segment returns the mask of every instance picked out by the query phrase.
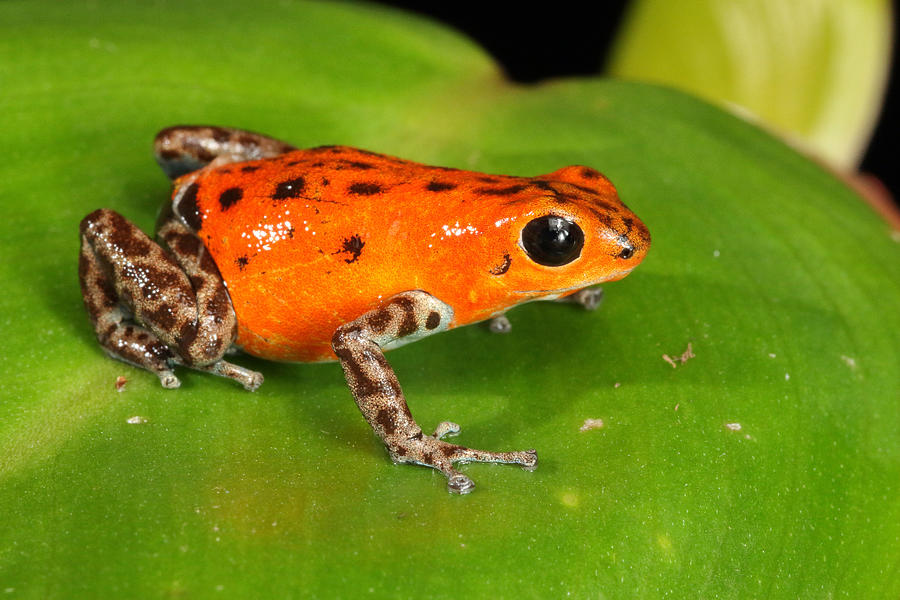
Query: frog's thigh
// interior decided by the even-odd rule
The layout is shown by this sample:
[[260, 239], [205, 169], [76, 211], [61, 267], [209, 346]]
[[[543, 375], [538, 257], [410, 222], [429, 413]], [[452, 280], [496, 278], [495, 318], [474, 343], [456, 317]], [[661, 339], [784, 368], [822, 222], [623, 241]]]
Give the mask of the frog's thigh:
[[384, 356], [382, 349], [446, 329], [452, 319], [452, 308], [424, 291], [416, 290], [395, 295], [381, 308], [370, 312], [339, 328], [333, 337], [332, 346], [339, 359], [356, 402], [369, 424], [386, 445], [394, 461], [420, 464], [440, 470], [448, 477], [448, 487], [451, 492], [466, 493], [473, 489], [475, 483], [452, 467], [455, 462], [493, 462], [518, 464], [528, 468], [536, 467], [537, 457], [535, 451], [515, 452], [490, 452], [472, 449], [442, 441], [440, 437], [460, 430], [456, 424], [445, 422], [440, 424], [433, 435], [425, 435], [410, 413], [396, 376]]
[[157, 134], [154, 143], [156, 160], [171, 179], [202, 168], [220, 157], [220, 162], [235, 162], [272, 157], [295, 150], [295, 147], [282, 141], [257, 133], [232, 128], [209, 126], [175, 126], [164, 129]]

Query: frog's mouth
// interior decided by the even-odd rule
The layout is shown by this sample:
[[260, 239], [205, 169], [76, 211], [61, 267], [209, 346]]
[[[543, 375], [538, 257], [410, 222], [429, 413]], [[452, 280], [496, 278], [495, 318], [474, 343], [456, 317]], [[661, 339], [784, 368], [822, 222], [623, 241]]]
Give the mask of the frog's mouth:
[[525, 295], [539, 295], [543, 296], [548, 295], [561, 295], [566, 293], [576, 291], [594, 284], [587, 284], [583, 285], [565, 288], [553, 289], [523, 290], [513, 290], [514, 293]]

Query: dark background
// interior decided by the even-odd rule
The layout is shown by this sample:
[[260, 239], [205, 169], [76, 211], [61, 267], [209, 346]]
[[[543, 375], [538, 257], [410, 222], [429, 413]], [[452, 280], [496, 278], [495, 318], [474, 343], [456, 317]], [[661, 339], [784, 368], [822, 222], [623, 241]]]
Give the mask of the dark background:
[[[573, 4], [568, 2], [538, 2], [528, 5], [521, 3], [422, 2], [383, 0], [382, 3], [425, 15], [456, 28], [480, 44], [499, 62], [512, 80], [523, 83], [532, 83], [548, 78], [564, 76], [595, 75], [602, 69], [608, 49], [621, 21], [627, 1], [620, 0]], [[891, 147], [898, 131], [898, 108], [900, 104], [900, 91], [898, 87], [897, 46], [895, 42], [886, 103], [860, 170], [877, 176], [892, 193], [896, 204], [900, 190], [898, 161]]]

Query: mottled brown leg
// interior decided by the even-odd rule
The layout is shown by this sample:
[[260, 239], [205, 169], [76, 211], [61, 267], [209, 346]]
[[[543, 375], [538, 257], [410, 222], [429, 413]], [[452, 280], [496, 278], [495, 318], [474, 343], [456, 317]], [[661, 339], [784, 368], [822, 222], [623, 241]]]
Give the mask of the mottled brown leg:
[[157, 161], [169, 177], [173, 179], [206, 166], [221, 156], [231, 156], [230, 162], [254, 160], [271, 157], [295, 150], [294, 146], [273, 138], [256, 133], [232, 128], [209, 126], [173, 126], [160, 131], [155, 138], [154, 148]]
[[[165, 388], [176, 388], [181, 384], [170, 368], [175, 356], [168, 346], [172, 338], [159, 335], [155, 328], [140, 326], [140, 317], [146, 318], [149, 324], [155, 314], [174, 319], [191, 317], [179, 309], [171, 313], [160, 289], [155, 286], [147, 286], [146, 292], [141, 288], [160, 273], [172, 289], [171, 293], [177, 300], [192, 296], [189, 284], [174, 262], [146, 236], [115, 212], [101, 209], [90, 214], [81, 223], [81, 248], [79, 264], [79, 275], [84, 302], [100, 343], [109, 355], [155, 373]], [[134, 308], [133, 299], [147, 296], [141, 308]]]
[[520, 452], [489, 452], [467, 448], [443, 441], [441, 437], [458, 433], [460, 426], [450, 422], [442, 422], [432, 435], [425, 435], [411, 415], [396, 376], [384, 356], [383, 350], [447, 328], [452, 318], [452, 308], [425, 292], [417, 290], [399, 294], [390, 299], [382, 308], [368, 313], [338, 329], [333, 337], [332, 346], [340, 361], [350, 388], [362, 413], [377, 435], [383, 440], [394, 462], [419, 464], [441, 470], [448, 478], [449, 492], [464, 494], [473, 490], [474, 484], [470, 478], [453, 468], [454, 463], [477, 462], [516, 463], [531, 470], [538, 464], [535, 450]]
[[158, 232], [159, 240], [164, 243], [189, 279], [196, 297], [197, 319], [195, 323], [181, 328], [177, 359], [185, 365], [195, 369], [234, 379], [253, 392], [264, 382], [262, 374], [222, 360], [225, 353], [237, 336], [237, 321], [228, 293], [215, 262], [201, 241], [186, 225], [175, 217], [162, 222]]
[[255, 389], [262, 380], [261, 375], [226, 363], [219, 365], [221, 357], [234, 338], [236, 329], [233, 309], [214, 264], [198, 241], [195, 249], [188, 237], [180, 238], [187, 228], [170, 227], [168, 242], [181, 264], [126, 219], [113, 211], [100, 209], [85, 217], [81, 224], [82, 243], [79, 272], [84, 300], [99, 341], [110, 355], [156, 373], [164, 387], [178, 387], [179, 382], [170, 368], [176, 363], [234, 378], [250, 389]]
[[113, 288], [97, 259], [87, 244], [83, 244], [81, 249], [79, 269], [83, 299], [100, 344], [112, 357], [125, 361], [152, 372], [158, 376], [163, 387], [176, 388], [181, 384], [170, 368], [170, 361], [173, 356], [168, 347], [151, 332], [137, 325], [125, 315], [119, 305]]

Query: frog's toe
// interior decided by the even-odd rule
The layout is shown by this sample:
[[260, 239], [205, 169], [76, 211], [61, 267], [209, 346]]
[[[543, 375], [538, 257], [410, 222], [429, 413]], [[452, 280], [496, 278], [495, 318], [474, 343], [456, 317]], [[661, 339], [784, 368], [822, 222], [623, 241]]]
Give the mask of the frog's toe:
[[157, 372], [158, 377], [162, 386], [167, 389], [175, 389], [179, 388], [181, 384], [180, 380], [176, 377], [172, 371], [163, 371], [158, 373]]
[[447, 488], [450, 493], [462, 495], [470, 493], [474, 489], [475, 485], [474, 481], [464, 474], [455, 471], [448, 479]]
[[457, 436], [462, 428], [456, 423], [448, 421], [439, 423], [432, 435], [435, 439], [441, 439], [448, 436]]
[[596, 310], [601, 304], [604, 296], [602, 288], [585, 288], [565, 298], [563, 300], [575, 303], [581, 306], [586, 310], [591, 311]]
[[523, 469], [527, 471], [533, 471], [537, 468], [538, 464], [538, 458], [537, 453], [535, 449], [531, 449], [520, 453], [523, 455], [523, 459], [521, 463]]
[[249, 391], [254, 391], [260, 387], [264, 380], [264, 376], [260, 373], [255, 371], [249, 371], [249, 379], [243, 383], [244, 388]]
[[512, 328], [511, 322], [509, 320], [505, 315], [500, 315], [489, 320], [488, 325], [489, 330], [493, 333], [505, 334], [510, 332]]

